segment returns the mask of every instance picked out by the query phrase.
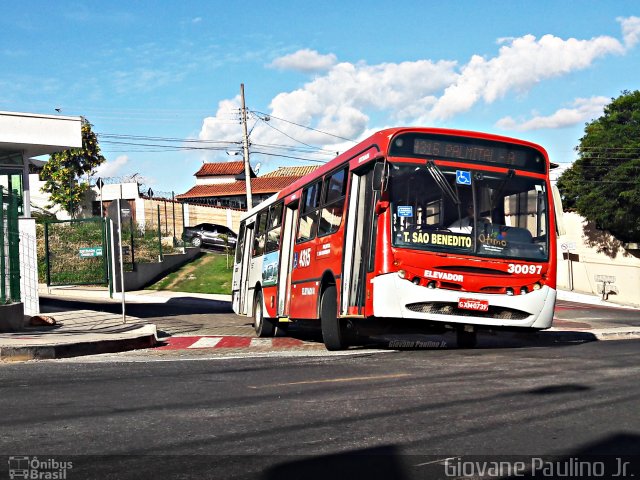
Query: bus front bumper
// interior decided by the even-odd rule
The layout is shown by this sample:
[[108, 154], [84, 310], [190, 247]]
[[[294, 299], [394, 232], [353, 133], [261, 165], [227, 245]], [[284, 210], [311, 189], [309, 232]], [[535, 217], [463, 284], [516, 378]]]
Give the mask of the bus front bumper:
[[[546, 286], [524, 295], [506, 295], [473, 293], [420, 286], [399, 277], [396, 273], [380, 275], [373, 279], [373, 315], [378, 318], [404, 318], [446, 323], [457, 323], [481, 326], [545, 329], [551, 327], [556, 299], [556, 290]], [[489, 303], [488, 311], [483, 312], [458, 308], [459, 299], [469, 299]]]

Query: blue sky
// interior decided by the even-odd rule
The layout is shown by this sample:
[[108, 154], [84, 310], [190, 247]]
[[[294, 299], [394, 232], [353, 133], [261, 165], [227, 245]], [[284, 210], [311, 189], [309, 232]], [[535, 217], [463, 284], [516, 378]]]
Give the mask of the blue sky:
[[601, 115], [604, 105], [623, 90], [637, 90], [640, 76], [640, 3], [634, 1], [349, 1], [308, 2], [281, 0], [277, 2], [169, 1], [25, 2], [5, 2], [0, 20], [0, 110], [53, 114], [84, 115], [92, 124], [108, 161], [97, 174], [106, 177], [139, 174], [155, 191], [188, 191], [202, 162], [240, 159], [242, 133], [238, 113], [240, 84], [244, 82], [251, 131], [252, 161], [264, 173], [286, 165], [308, 165], [321, 162], [380, 128], [402, 125], [419, 125], [479, 130], [526, 139], [542, 144], [556, 163], [571, 163], [585, 123]]

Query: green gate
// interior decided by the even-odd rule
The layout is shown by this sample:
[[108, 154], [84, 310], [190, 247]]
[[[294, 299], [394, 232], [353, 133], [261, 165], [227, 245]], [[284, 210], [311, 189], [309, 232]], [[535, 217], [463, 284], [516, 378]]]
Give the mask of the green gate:
[[18, 212], [18, 196], [10, 189], [6, 189], [0, 186], [0, 304], [15, 302], [19, 302], [21, 297], [20, 292], [20, 274], [19, 241]]
[[109, 248], [107, 222], [105, 218], [95, 218], [55, 221], [49, 221], [44, 224], [46, 281], [48, 286], [77, 285], [107, 285], [109, 281]]

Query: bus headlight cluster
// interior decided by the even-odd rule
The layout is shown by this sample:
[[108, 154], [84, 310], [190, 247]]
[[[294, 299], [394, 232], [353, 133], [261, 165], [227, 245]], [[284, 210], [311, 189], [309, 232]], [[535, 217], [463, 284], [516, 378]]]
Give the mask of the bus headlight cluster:
[[514, 294], [514, 289], [510, 287], [507, 287], [505, 291], [506, 295], [511, 296], [515, 295]]

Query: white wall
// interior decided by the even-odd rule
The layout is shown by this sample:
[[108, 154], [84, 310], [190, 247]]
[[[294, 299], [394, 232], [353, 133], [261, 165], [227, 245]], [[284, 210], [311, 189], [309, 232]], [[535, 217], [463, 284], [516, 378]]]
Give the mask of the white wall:
[[[605, 276], [616, 277], [612, 287], [618, 292], [609, 296], [609, 301], [632, 305], [640, 305], [640, 258], [636, 257], [634, 252], [640, 256], [640, 251], [629, 251], [624, 248], [622, 243], [607, 232], [597, 230], [578, 214], [565, 212], [563, 216], [566, 233], [558, 238], [558, 287], [567, 290], [572, 288], [575, 291], [602, 295], [602, 283], [596, 281], [596, 276]], [[572, 256], [575, 260], [565, 259], [561, 248], [563, 244]]]
[[10, 112], [0, 111], [0, 146], [8, 150], [23, 151], [25, 159], [39, 155], [48, 154], [70, 148], [82, 147], [81, 127], [81, 117], [75, 117], [29, 114], [31, 113]]
[[220, 176], [202, 177], [196, 177], [195, 185], [204, 185], [221, 184], [234, 183], [236, 180], [234, 175], [218, 175]]

